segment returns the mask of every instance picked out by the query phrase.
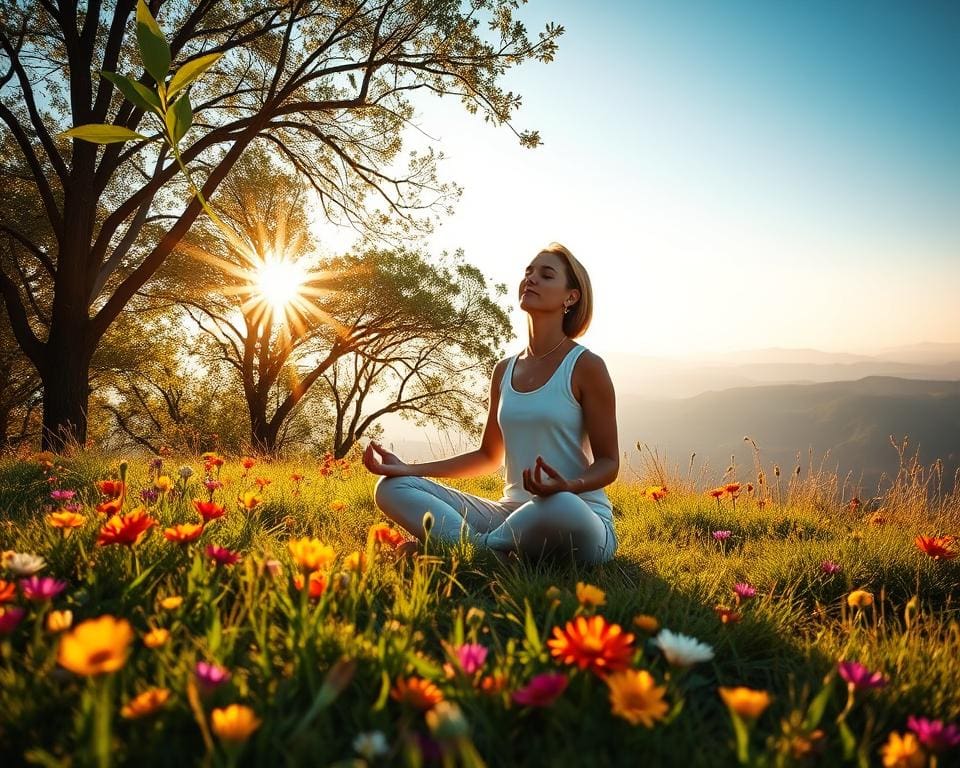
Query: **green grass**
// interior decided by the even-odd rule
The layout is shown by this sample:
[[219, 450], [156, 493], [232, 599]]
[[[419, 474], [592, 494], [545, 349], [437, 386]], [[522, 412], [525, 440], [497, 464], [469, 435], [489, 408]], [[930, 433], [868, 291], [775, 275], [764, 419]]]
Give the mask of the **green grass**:
[[[357, 465], [323, 478], [314, 464], [259, 463], [244, 477], [236, 459], [224, 466], [225, 489], [215, 492], [230, 512], [208, 526], [198, 543], [181, 547], [163, 539], [163, 527], [196, 519], [188, 498], [205, 496], [199, 459], [165, 462], [173, 477], [181, 463], [194, 468], [183, 499], [168, 498], [150, 508], [159, 523], [135, 548], [95, 545], [103, 519], [91, 508], [99, 499], [93, 482], [116, 471], [117, 459], [90, 452], [69, 456], [47, 471], [35, 461], [11, 458], [0, 461], [0, 549], [41, 554], [48, 564], [41, 574], [66, 579], [69, 588], [50, 605], [13, 598], [27, 613], [13, 632], [0, 636], [0, 749], [4, 764], [96, 765], [96, 745], [106, 743], [114, 764], [364, 765], [351, 746], [359, 732], [382, 731], [392, 751], [375, 764], [418, 765], [412, 734], [430, 735], [438, 723], [386, 695], [399, 677], [430, 678], [462, 712], [467, 735], [441, 741], [448, 765], [736, 765], [731, 719], [717, 693], [718, 686], [744, 685], [771, 692], [774, 701], [752, 729], [751, 761], [773, 765], [876, 764], [890, 730], [904, 732], [909, 714], [954, 721], [960, 718], [960, 623], [956, 602], [960, 562], [931, 560], [912, 544], [915, 534], [959, 533], [960, 508], [952, 498], [928, 508], [900, 485], [890, 493], [881, 526], [830, 497], [836, 481], [795, 483], [761, 509], [750, 495], [720, 504], [677, 479], [665, 500], [645, 500], [641, 486], [619, 482], [608, 490], [617, 512], [618, 555], [612, 562], [595, 567], [523, 562], [506, 565], [467, 545], [429, 548], [426, 556], [402, 561], [368, 543], [367, 531], [381, 517], [371, 502], [374, 478]], [[606, 603], [595, 611], [636, 634], [635, 667], [648, 670], [668, 691], [671, 715], [648, 730], [611, 714], [608, 688], [600, 677], [559, 665], [544, 643], [554, 628], [585, 611], [574, 596], [578, 580], [606, 590]], [[122, 669], [89, 679], [57, 665], [59, 638], [44, 628], [49, 608], [72, 610], [75, 624], [107, 613], [130, 621], [136, 636]], [[323, 599], [311, 601], [291, 586], [290, 538], [316, 536], [338, 552]], [[714, 659], [685, 671], [673, 669], [632, 621], [637, 614], [654, 615], [664, 627], [698, 638], [715, 648]], [[462, 675], [447, 678], [448, 648], [467, 639], [490, 649], [483, 673], [505, 675], [506, 691], [487, 694]], [[231, 703], [250, 705], [263, 722], [242, 748], [228, 749], [214, 737], [205, 740], [212, 709]], [[838, 721], [847, 693], [835, 674], [837, 659], [856, 659], [889, 679], [884, 689], [858, 694], [846, 722], [853, 741], [845, 747]], [[527, 709], [512, 702], [509, 693], [547, 670], [569, 672], [570, 686], [549, 708]], [[67, 537], [48, 524], [50, 473], [85, 504], [86, 523]], [[797, 757], [799, 723], [827, 679], [818, 756]], [[167, 687], [171, 696], [160, 712], [141, 720], [121, 718], [119, 708], [147, 687]], [[207, 697], [191, 694], [197, 660], [214, 661], [232, 671], [231, 681]], [[741, 622], [723, 625], [713, 607], [733, 604], [732, 585], [741, 580], [756, 586], [759, 595], [741, 605]], [[202, 554], [210, 542], [244, 553], [240, 565], [217, 571]], [[239, 510], [234, 499], [260, 476], [271, 480], [252, 514]], [[146, 461], [129, 466], [129, 506], [151, 482]], [[500, 478], [492, 477], [449, 484], [484, 496], [499, 496]], [[343, 570], [343, 556], [365, 550], [373, 557], [363, 574]], [[170, 629], [170, 642], [148, 650], [140, 638], [152, 625]], [[869, 589], [877, 601], [863, 612], [846, 606], [851, 589]], [[342, 659], [354, 660], [342, 690], [327, 677]], [[171, 612], [158, 606], [160, 597], [183, 595], [183, 605]], [[109, 715], [110, 734], [96, 736], [97, 713]], [[827, 558], [841, 564], [841, 572], [828, 577], [819, 566]], [[282, 574], [272, 578], [264, 569], [269, 558], [282, 562]], [[915, 595], [920, 605], [907, 626], [905, 608]], [[712, 539], [715, 529], [733, 532], [723, 546]], [[292, 473], [305, 475], [298, 492]]]

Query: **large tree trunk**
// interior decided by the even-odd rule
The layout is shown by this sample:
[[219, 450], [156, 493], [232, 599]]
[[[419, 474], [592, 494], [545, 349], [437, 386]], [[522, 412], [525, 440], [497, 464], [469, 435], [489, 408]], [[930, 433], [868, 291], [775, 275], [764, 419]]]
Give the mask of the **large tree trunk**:
[[51, 363], [42, 375], [43, 389], [43, 422], [42, 445], [44, 449], [59, 452], [71, 444], [84, 445], [87, 433], [87, 412], [89, 396], [89, 370], [92, 351], [88, 343], [78, 343], [80, 339], [70, 338], [52, 337], [48, 350]]

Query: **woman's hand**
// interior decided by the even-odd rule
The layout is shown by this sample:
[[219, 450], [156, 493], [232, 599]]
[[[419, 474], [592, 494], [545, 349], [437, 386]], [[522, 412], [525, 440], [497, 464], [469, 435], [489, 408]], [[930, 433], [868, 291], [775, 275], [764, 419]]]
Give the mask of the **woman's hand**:
[[[571, 484], [565, 479], [553, 468], [544, 461], [539, 455], [534, 470], [528, 468], [523, 470], [523, 486], [530, 493], [540, 496], [547, 496], [559, 492], [571, 490]], [[542, 477], [545, 472], [547, 478]]]
[[[378, 442], [370, 441], [363, 453], [363, 464], [371, 473], [391, 477], [409, 476], [412, 474], [411, 467], [390, 451], [385, 450]], [[381, 458], [377, 459], [375, 453], [379, 454]]]

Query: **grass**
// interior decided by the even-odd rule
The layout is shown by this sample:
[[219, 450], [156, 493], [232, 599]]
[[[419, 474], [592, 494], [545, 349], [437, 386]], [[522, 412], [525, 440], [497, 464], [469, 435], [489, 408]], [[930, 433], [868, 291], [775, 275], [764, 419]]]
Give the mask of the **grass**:
[[[671, 491], [658, 502], [644, 497], [644, 482], [611, 485], [619, 547], [615, 560], [596, 567], [524, 562], [505, 565], [471, 546], [429, 547], [426, 556], [400, 560], [368, 535], [380, 518], [372, 503], [373, 477], [356, 465], [319, 471], [318, 466], [261, 461], [246, 473], [235, 459], [226, 462], [215, 498], [229, 509], [191, 545], [166, 541], [163, 528], [198, 518], [189, 499], [207, 497], [199, 458], [164, 463], [174, 480], [182, 463], [195, 473], [149, 507], [158, 524], [134, 547], [95, 544], [102, 524], [95, 481], [117, 472], [117, 458], [82, 451], [48, 465], [15, 456], [0, 461], [0, 548], [44, 556], [46, 574], [69, 583], [52, 602], [28, 602], [18, 588], [10, 603], [26, 609], [20, 624], [0, 637], [0, 751], [6, 764], [266, 765], [365, 765], [353, 744], [359, 733], [382, 732], [388, 752], [372, 761], [379, 765], [420, 765], [436, 749], [444, 765], [737, 765], [738, 755], [731, 717], [717, 693], [718, 686], [746, 686], [771, 693], [772, 702], [750, 731], [748, 762], [759, 765], [876, 764], [890, 731], [904, 732], [910, 714], [950, 721], [960, 718], [960, 624], [956, 601], [960, 562], [928, 558], [912, 543], [916, 534], [958, 533], [960, 502], [939, 492], [933, 503], [917, 490], [917, 473], [896, 477], [879, 516], [846, 505], [837, 478], [795, 475], [779, 484], [716, 503], [689, 477], [652, 474]], [[599, 676], [558, 663], [545, 640], [575, 616], [595, 613], [636, 635], [633, 667], [648, 670], [665, 690], [670, 713], [651, 728], [632, 724], [611, 711], [609, 688]], [[50, 632], [45, 618], [52, 609], [73, 611], [73, 626], [105, 614], [128, 620], [136, 636], [118, 671], [94, 676], [77, 675], [57, 662], [66, 635]], [[713, 647], [714, 658], [688, 669], [672, 668], [633, 618], [641, 613]], [[337, 558], [323, 569], [327, 589], [317, 601], [292, 585], [293, 563], [287, 543], [312, 536], [332, 546]], [[520, 707], [510, 694], [544, 671], [567, 673], [569, 686], [551, 706]], [[453, 707], [425, 713], [390, 696], [399, 678], [430, 679]], [[244, 740], [230, 742], [214, 733], [212, 712], [234, 702], [249, 706], [261, 724]], [[847, 715], [847, 691], [835, 672], [839, 659], [855, 659], [888, 679], [884, 688], [857, 694]], [[75, 490], [86, 522], [68, 536], [48, 523], [51, 487]], [[157, 712], [136, 720], [121, 716], [121, 707], [147, 688], [165, 688], [170, 696]], [[489, 649], [482, 671], [471, 677], [456, 671], [455, 645], [476, 642]], [[197, 661], [215, 662], [231, 672], [230, 681], [207, 693], [199, 688], [194, 671]], [[739, 605], [740, 622], [722, 623], [715, 606], [736, 607], [731, 586], [744, 580], [757, 588], [757, 596]], [[128, 509], [154, 481], [146, 461], [128, 467]], [[243, 554], [236, 566], [215, 568], [204, 554], [206, 544], [217, 544]], [[449, 483], [479, 495], [497, 497], [501, 480], [493, 477]], [[260, 477], [268, 480], [252, 513], [239, 509], [234, 500]], [[577, 602], [578, 581], [603, 589], [606, 604], [594, 607]], [[850, 608], [845, 597], [854, 589], [870, 590], [876, 600], [870, 608]], [[154, 626], [169, 630], [168, 642], [148, 649], [142, 636]], [[354, 551], [366, 554], [367, 568], [352, 571], [345, 558]], [[159, 601], [168, 596], [183, 596], [181, 606], [165, 610]], [[821, 571], [824, 559], [841, 565], [836, 575]], [[712, 539], [716, 530], [732, 531], [725, 543]], [[939, 760], [960, 759], [958, 748]]]

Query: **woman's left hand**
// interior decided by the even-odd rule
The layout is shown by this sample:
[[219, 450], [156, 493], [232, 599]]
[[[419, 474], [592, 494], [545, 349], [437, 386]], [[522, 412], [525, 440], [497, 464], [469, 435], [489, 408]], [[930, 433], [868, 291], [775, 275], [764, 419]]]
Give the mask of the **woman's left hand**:
[[[570, 490], [570, 483], [565, 479], [553, 468], [544, 461], [539, 455], [534, 469], [527, 468], [523, 470], [523, 487], [530, 493], [540, 496], [547, 496], [559, 492]], [[547, 478], [542, 477], [545, 472]]]

